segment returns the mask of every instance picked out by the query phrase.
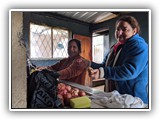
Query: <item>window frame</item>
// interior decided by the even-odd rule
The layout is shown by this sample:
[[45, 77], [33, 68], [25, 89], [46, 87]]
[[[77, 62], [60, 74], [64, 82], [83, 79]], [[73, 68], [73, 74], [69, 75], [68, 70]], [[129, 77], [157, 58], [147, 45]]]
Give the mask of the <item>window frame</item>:
[[[71, 38], [72, 34], [72, 30], [71, 32], [69, 29], [62, 27], [55, 26], [51, 26], [44, 24], [37, 23], [33, 22], [30, 22], [29, 25], [29, 39], [28, 43], [29, 49], [29, 59], [32, 60], [60, 60], [68, 57], [58, 58], [54, 58], [53, 55], [53, 30], [54, 28], [57, 29], [67, 30], [68, 32], [68, 42], [72, 37]], [[51, 49], [52, 58], [31, 58], [31, 48], [30, 44], [31, 40], [30, 35], [31, 30], [30, 32], [30, 25], [33, 24], [43, 26], [50, 27], [51, 29], [51, 47], [52, 51]]]
[[[99, 29], [95, 31], [93, 31], [92, 36], [92, 41], [94, 37], [102, 36], [103, 38], [103, 53], [102, 60], [103, 58], [102, 63], [106, 55], [106, 52], [107, 54], [110, 48], [108, 47], [110, 46], [109, 39], [108, 40], [107, 42], [106, 39], [107, 35], [108, 37], [109, 38], [109, 30], [110, 32], [109, 28], [104, 28], [106, 27]], [[92, 59], [95, 63], [94, 59], [95, 55], [94, 57], [94, 46], [92, 42]], [[106, 41], [108, 45], [106, 47]]]

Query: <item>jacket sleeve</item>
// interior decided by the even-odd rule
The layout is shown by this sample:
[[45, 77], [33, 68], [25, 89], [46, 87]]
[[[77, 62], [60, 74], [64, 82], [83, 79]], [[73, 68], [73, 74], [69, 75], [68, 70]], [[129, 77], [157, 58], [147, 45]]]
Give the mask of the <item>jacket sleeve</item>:
[[105, 74], [105, 78], [115, 80], [130, 80], [135, 78], [142, 72], [145, 67], [148, 67], [148, 46], [145, 42], [139, 41], [133, 42], [132, 40], [123, 51], [126, 51], [121, 54], [125, 54], [126, 55], [119, 56], [122, 60], [123, 58], [123, 62], [120, 62], [120, 64], [118, 60], [115, 67], [105, 67], [104, 70]]
[[86, 60], [82, 58], [77, 58], [79, 59], [74, 60], [72, 64], [70, 66], [65, 69], [58, 71], [59, 74], [60, 72], [60, 77], [58, 78], [63, 79], [70, 79], [74, 77], [79, 76], [81, 73], [82, 75], [82, 73], [86, 68], [87, 70], [87, 68], [89, 65], [89, 61]]
[[99, 68], [104, 66], [103, 63], [99, 64], [94, 62], [91, 62], [91, 67], [94, 69], [99, 69]]
[[107, 61], [108, 55], [109, 54], [108, 52], [102, 63], [99, 63], [91, 62], [90, 68], [91, 67], [94, 69], [99, 69], [101, 67], [105, 67], [106, 59]]

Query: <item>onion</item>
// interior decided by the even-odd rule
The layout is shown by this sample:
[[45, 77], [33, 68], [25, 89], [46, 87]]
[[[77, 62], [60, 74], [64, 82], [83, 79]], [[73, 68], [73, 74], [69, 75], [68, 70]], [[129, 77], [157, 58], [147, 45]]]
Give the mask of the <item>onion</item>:
[[82, 91], [79, 91], [78, 95], [81, 96], [85, 96], [87, 94], [85, 92], [81, 90]]
[[66, 85], [63, 83], [59, 83], [58, 86], [58, 90], [64, 90]]
[[70, 87], [72, 86], [66, 85], [65, 88], [67, 91], [71, 91], [72, 88]]
[[78, 92], [76, 91], [72, 91], [71, 95], [72, 95], [73, 98], [78, 97]]
[[69, 102], [72, 97], [71, 93], [66, 93], [64, 96], [64, 101], [65, 105], [69, 105]]
[[73, 88], [74, 91], [79, 92], [79, 89], [77, 88]]

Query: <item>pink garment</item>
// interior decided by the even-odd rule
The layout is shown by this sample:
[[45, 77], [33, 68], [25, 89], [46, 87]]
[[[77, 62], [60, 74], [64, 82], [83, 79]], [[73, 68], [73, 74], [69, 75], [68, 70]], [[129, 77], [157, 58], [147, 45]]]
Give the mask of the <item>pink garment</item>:
[[113, 47], [114, 49], [114, 55], [116, 55], [118, 46], [125, 44], [127, 40], [123, 41], [120, 41], [116, 43]]

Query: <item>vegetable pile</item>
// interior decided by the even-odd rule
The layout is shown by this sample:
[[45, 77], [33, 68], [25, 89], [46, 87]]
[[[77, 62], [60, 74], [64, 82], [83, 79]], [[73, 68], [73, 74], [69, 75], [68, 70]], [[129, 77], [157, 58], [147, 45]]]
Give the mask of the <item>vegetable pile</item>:
[[84, 91], [77, 88], [72, 87], [63, 83], [58, 83], [58, 96], [57, 94], [58, 97], [61, 101], [63, 105], [64, 106], [68, 106], [70, 101], [70, 99], [79, 97], [84, 96], [86, 96], [86, 93]]

